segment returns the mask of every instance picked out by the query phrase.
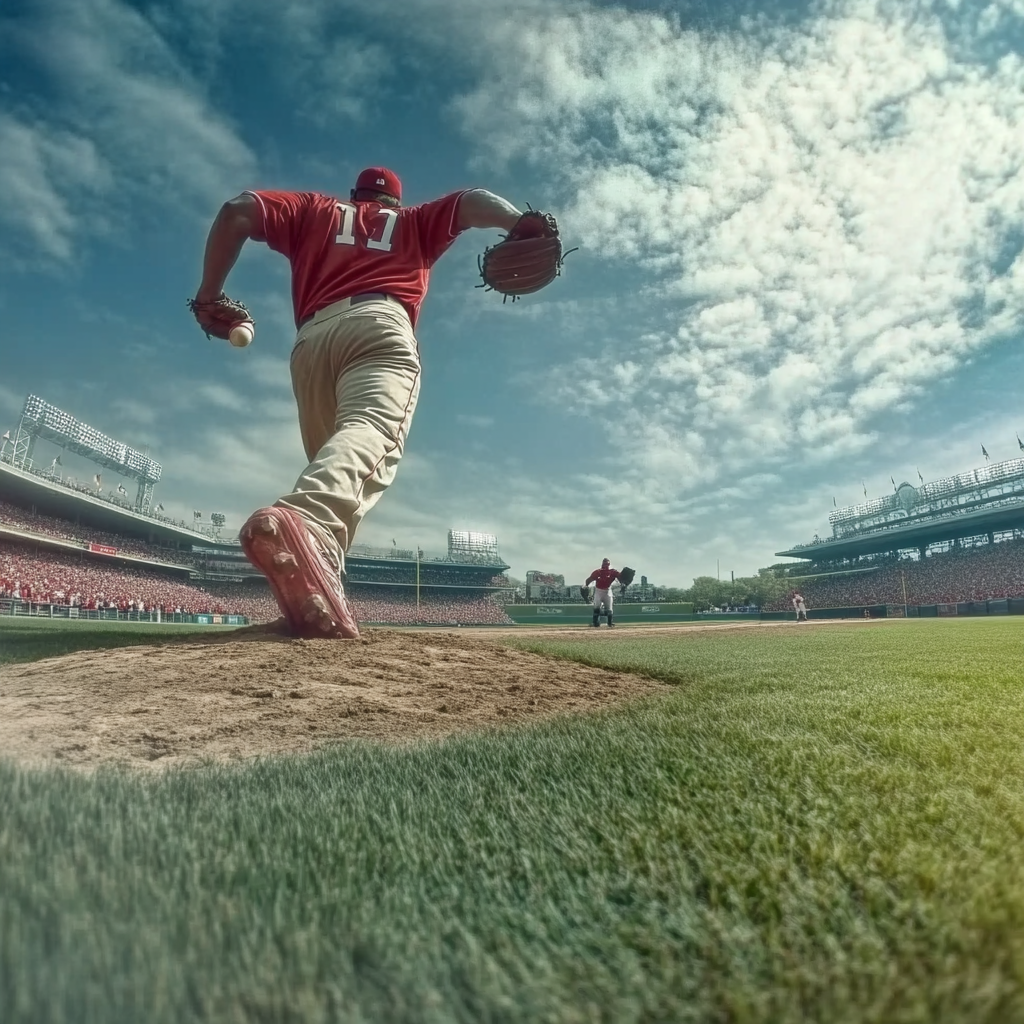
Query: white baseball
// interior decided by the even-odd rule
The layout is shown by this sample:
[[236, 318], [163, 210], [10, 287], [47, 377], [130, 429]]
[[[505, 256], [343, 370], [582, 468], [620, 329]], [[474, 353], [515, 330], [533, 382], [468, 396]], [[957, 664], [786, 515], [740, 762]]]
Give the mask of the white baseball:
[[232, 328], [229, 334], [229, 340], [232, 346], [237, 347], [245, 347], [249, 345], [253, 339], [254, 333], [252, 325], [243, 323]]

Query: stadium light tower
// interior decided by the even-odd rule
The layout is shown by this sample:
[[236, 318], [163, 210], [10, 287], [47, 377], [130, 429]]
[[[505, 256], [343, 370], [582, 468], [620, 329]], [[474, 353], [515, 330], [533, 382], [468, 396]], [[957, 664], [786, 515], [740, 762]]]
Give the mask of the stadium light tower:
[[14, 441], [14, 448], [10, 463], [17, 468], [31, 471], [35, 444], [39, 438], [53, 443], [66, 450], [82, 456], [94, 463], [138, 482], [138, 492], [135, 504], [136, 511], [149, 512], [155, 483], [159, 481], [162, 471], [161, 465], [134, 448], [110, 438], [67, 413], [34, 395], [29, 395], [25, 401], [21, 418]]
[[497, 539], [494, 535], [470, 531], [448, 530], [448, 551], [449, 559], [456, 562], [463, 561], [473, 564], [481, 563], [488, 564], [502, 564], [498, 550]]

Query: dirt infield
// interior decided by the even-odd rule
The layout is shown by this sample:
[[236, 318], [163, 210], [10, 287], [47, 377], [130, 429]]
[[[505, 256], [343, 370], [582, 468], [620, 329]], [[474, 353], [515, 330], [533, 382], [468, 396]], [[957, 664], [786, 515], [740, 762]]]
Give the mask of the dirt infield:
[[629, 674], [601, 672], [504, 647], [481, 634], [368, 630], [360, 641], [295, 640], [266, 632], [237, 633], [75, 654], [0, 669], [0, 756], [25, 765], [63, 764], [87, 770], [109, 761], [156, 769], [206, 760], [229, 761], [265, 754], [296, 753], [350, 738], [402, 742], [569, 712], [590, 711], [666, 687]]
[[592, 711], [669, 689], [666, 685], [637, 675], [604, 671], [507, 648], [497, 641], [503, 635], [581, 637], [600, 644], [635, 634], [757, 628], [806, 628], [793, 623], [749, 624], [720, 623], [703, 626], [657, 626], [595, 631], [587, 629], [502, 629], [453, 632], [371, 629], [358, 641], [294, 640], [273, 631], [273, 627], [255, 627], [199, 638], [189, 637], [143, 646], [84, 652], [0, 668], [0, 756], [25, 765], [64, 765], [87, 770], [109, 762], [156, 769], [210, 760], [231, 761], [267, 754], [297, 753], [353, 738], [399, 743], [560, 714]]

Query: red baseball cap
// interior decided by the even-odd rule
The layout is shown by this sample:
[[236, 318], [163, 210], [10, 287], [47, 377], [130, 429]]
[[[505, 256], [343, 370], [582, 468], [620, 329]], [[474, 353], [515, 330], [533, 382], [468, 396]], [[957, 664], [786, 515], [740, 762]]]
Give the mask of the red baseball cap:
[[355, 187], [356, 190], [365, 189], [380, 192], [391, 196], [401, 201], [402, 191], [400, 179], [394, 172], [384, 167], [371, 167], [363, 170], [358, 176]]

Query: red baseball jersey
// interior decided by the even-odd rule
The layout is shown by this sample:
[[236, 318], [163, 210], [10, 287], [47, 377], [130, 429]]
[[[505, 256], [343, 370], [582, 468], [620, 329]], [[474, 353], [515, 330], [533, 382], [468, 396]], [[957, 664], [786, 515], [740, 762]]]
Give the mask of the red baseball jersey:
[[350, 202], [315, 192], [249, 191], [256, 199], [262, 215], [262, 234], [270, 248], [288, 257], [292, 270], [292, 296], [296, 324], [337, 300], [368, 292], [387, 292], [405, 305], [414, 327], [428, 286], [430, 268], [460, 234], [457, 213], [463, 190], [414, 207], [394, 208], [375, 202]]
[[593, 571], [586, 581], [586, 585], [594, 581], [597, 589], [607, 590], [611, 585], [620, 576], [619, 571], [609, 568], [600, 568]]

